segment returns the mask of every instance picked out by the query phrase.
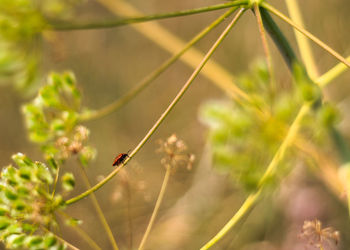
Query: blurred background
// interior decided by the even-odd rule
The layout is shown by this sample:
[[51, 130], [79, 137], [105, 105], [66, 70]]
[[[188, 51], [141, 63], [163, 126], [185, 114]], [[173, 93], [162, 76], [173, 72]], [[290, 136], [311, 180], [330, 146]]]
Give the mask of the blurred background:
[[[152, 212], [165, 172], [160, 162], [162, 156], [156, 153], [158, 139], [165, 139], [174, 133], [187, 144], [188, 150], [197, 157], [191, 171], [180, 169], [171, 176], [164, 200], [145, 249], [198, 249], [219, 231], [237, 210], [248, 195], [226, 175], [213, 168], [213, 161], [209, 144], [207, 140], [208, 128], [199, 121], [199, 107], [209, 100], [229, 98], [224, 92], [203, 75], [199, 75], [188, 91], [152, 137], [119, 175], [96, 192], [97, 197], [121, 249], [134, 249], [138, 246]], [[136, 25], [107, 29], [51, 32], [47, 32], [41, 42], [42, 60], [39, 69], [39, 82], [43, 83], [48, 72], [73, 71], [83, 95], [83, 106], [93, 109], [101, 108], [119, 98], [172, 55], [132, 27]], [[343, 197], [333, 193], [327, 185], [303, 164], [299, 162], [273, 192], [263, 198], [247, 217], [212, 249], [265, 249], [269, 250], [318, 249], [307, 244], [300, 236], [303, 223], [307, 220], [319, 219], [325, 227], [331, 226], [340, 232], [341, 240], [334, 249], [349, 249], [350, 240], [347, 208]], [[84, 123], [91, 131], [90, 144], [97, 149], [98, 154], [87, 170], [90, 181], [96, 183], [113, 170], [112, 163], [116, 155], [134, 148], [152, 126], [194, 70], [179, 60], [140, 94], [116, 112], [100, 119]], [[32, 99], [33, 94], [21, 95], [9, 81], [5, 81], [0, 90], [0, 166], [7, 166], [11, 161], [11, 154], [22, 152], [36, 160], [43, 160], [39, 147], [29, 142], [20, 109], [22, 104]], [[350, 3], [344, 0], [327, 1], [299, 1], [307, 29], [342, 55], [347, 57], [350, 53], [348, 27]], [[264, 55], [256, 21], [252, 11], [247, 11], [211, 58], [235, 76], [248, 71], [252, 63]], [[188, 41], [226, 10], [156, 21], [165, 29], [184, 41]], [[66, 208], [69, 214], [83, 221], [82, 227], [104, 249], [112, 249], [96, 215], [90, 200], [87, 198]], [[330, 102], [337, 104], [342, 114], [341, 132], [349, 139], [348, 95], [350, 75], [347, 71], [330, 84], [324, 92]], [[160, 13], [223, 3], [219, 1], [163, 1], [155, 0], [145, 1], [134, 0], [126, 2], [145, 14]], [[76, 5], [68, 20], [83, 22], [88, 21], [114, 20], [116, 16], [107, 6], [112, 0], [91, 1], [87, 0]], [[291, 75], [274, 44], [269, 40], [277, 84], [284, 86], [291, 83]], [[315, 44], [311, 44], [320, 74], [324, 73], [338, 62]], [[195, 46], [199, 51], [206, 52], [231, 19], [231, 16], [210, 33]], [[89, 248], [70, 228], [63, 225], [59, 233], [66, 240], [81, 249]], [[69, 161], [63, 166], [76, 174], [77, 186], [72, 193], [72, 197], [85, 190], [74, 163]], [[279, 25], [297, 53], [297, 48], [293, 31], [289, 26], [273, 17]], [[284, 1], [268, 1], [284, 13], [288, 13]], [[338, 162], [336, 153], [329, 148], [329, 157]]]

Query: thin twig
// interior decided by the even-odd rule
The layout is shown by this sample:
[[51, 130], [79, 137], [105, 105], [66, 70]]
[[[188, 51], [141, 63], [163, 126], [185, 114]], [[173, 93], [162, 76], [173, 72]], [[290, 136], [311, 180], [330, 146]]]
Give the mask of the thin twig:
[[[237, 9], [236, 6], [225, 13], [208, 26], [190, 41], [177, 53], [170, 58], [165, 62], [158, 68], [143, 79], [143, 80], [127, 93], [119, 99], [112, 103], [98, 110], [87, 113], [80, 116], [79, 118], [81, 121], [85, 121], [98, 119], [107, 115], [117, 110], [126, 104], [149, 85], [151, 83], [162, 73], [167, 69], [175, 62], [188, 50], [195, 44], [199, 41], [206, 35], [223, 21]], [[238, 95], [248, 98], [250, 98], [238, 88], [234, 91], [239, 94], [233, 96], [237, 99]]]
[[169, 18], [190, 15], [211, 11], [213, 11], [236, 6], [246, 5], [248, 2], [248, 0], [239, 0], [227, 3], [210, 6], [203, 7], [195, 9], [178, 11], [167, 13], [150, 15], [137, 17], [128, 18], [105, 22], [96, 23], [74, 24], [68, 23], [70, 24], [56, 24], [52, 23], [45, 28], [58, 31], [82, 30], [85, 29], [99, 29], [112, 28], [124, 25], [137, 23]]
[[67, 205], [71, 204], [77, 201], [82, 199], [100, 188], [106, 183], [113, 178], [144, 145], [153, 134], [170, 112], [181, 98], [192, 83], [211, 56], [232, 28], [239, 18], [243, 13], [245, 9], [241, 8], [230, 24], [227, 27], [207, 53], [190, 77], [167, 108], [162, 114], [145, 136], [140, 142], [127, 159], [104, 179], [91, 188], [79, 195], [65, 202]]
[[[70, 227], [78, 233], [92, 248], [96, 250], [100, 250], [102, 249], [84, 230], [77, 225], [73, 225]], [[57, 210], [58, 214], [69, 220], [70, 218], [71, 220], [71, 216], [70, 216], [61, 210]]]
[[143, 250], [147, 239], [154, 223], [154, 221], [158, 213], [160, 205], [161, 205], [166, 189], [169, 179], [171, 172], [171, 166], [168, 165], [166, 168], [166, 171], [161, 188], [157, 199], [156, 204], [153, 211], [149, 222], [145, 232], [143, 236], [140, 244], [138, 248], [138, 250]]
[[[114, 237], [111, 229], [107, 221], [101, 208], [95, 195], [95, 194], [92, 193], [90, 197], [98, 216], [102, 224], [113, 247], [113, 249], [117, 250], [119, 249], [117, 245], [116, 241]], [[89, 180], [83, 165], [79, 163], [78, 165], [79, 165], [82, 175], [85, 185], [88, 189], [91, 188], [91, 184]]]
[[59, 176], [59, 172], [60, 168], [58, 165], [58, 169], [57, 167], [54, 183], [52, 193], [52, 198], [54, 197], [56, 190]]
[[[338, 63], [338, 64], [325, 73], [314, 81], [322, 87], [325, 87], [326, 85], [337, 77], [348, 69], [348, 67], [342, 63]], [[349, 61], [350, 61], [350, 56], [345, 59]]]
[[[230, 97], [236, 100], [241, 98], [250, 102], [254, 102], [250, 96], [239, 88], [235, 82], [235, 78], [233, 74], [227, 70], [213, 59], [211, 59], [201, 71], [201, 74], [212, 82]], [[184, 41], [157, 22], [149, 22], [147, 23], [141, 23], [137, 25], [131, 25], [130, 27], [138, 32], [146, 38], [147, 38], [163, 49], [171, 54], [175, 54], [182, 49], [185, 45]], [[129, 1], [119, 0], [96, 0], [117, 16], [128, 17], [138, 15], [142, 15], [144, 14], [134, 7]], [[191, 68], [196, 69], [197, 66], [201, 61], [204, 56], [202, 52], [194, 47], [191, 47], [180, 59], [183, 63]]]

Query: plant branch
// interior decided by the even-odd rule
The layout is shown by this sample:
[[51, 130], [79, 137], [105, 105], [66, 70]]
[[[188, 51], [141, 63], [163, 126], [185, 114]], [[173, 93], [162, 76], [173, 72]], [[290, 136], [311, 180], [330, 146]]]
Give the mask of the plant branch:
[[[251, 97], [237, 87], [234, 82], [234, 76], [213, 59], [211, 59], [201, 71], [201, 74], [212, 82], [229, 96], [237, 101], [241, 98], [253, 104], [254, 102]], [[131, 27], [163, 49], [171, 54], [175, 54], [183, 48], [186, 44], [179, 37], [170, 32], [157, 22], [149, 22], [136, 25], [132, 25]], [[120, 16], [127, 17], [138, 15], [143, 15], [143, 13], [138, 10], [127, 1], [121, 0], [98, 0], [102, 5], [115, 14]], [[201, 61], [205, 54], [192, 46], [180, 59], [183, 63], [191, 68], [195, 69]]]
[[157, 199], [156, 204], [153, 211], [149, 222], [145, 232], [143, 236], [140, 244], [138, 248], [138, 250], [143, 250], [147, 239], [154, 223], [154, 221], [157, 215], [164, 196], [169, 179], [171, 172], [171, 166], [168, 165], [166, 168], [166, 171], [161, 188]]
[[59, 176], [59, 172], [60, 168], [58, 165], [58, 168], [57, 168], [55, 177], [54, 182], [52, 194], [52, 198], [54, 197], [56, 190]]
[[262, 2], [261, 5], [264, 8], [277, 16], [287, 23], [289, 24], [304, 35], [310, 39], [333, 56], [350, 68], [350, 62], [348, 61], [338, 53], [309, 32], [302, 27], [297, 24], [269, 4], [265, 2]]
[[[113, 249], [117, 250], [119, 249], [116, 242], [111, 229], [107, 221], [101, 208], [95, 195], [95, 194], [92, 193], [90, 197], [94, 207], [101, 222], [113, 247]], [[85, 185], [88, 189], [91, 188], [91, 184], [89, 180], [83, 165], [79, 162], [78, 166], [79, 165]]]
[[[71, 228], [75, 230], [78, 235], [82, 238], [94, 249], [98, 250], [102, 250], [102, 248], [98, 246], [98, 245], [84, 230], [77, 225], [71, 225]], [[64, 212], [59, 210], [58, 210], [58, 214], [69, 220], [69, 219], [73, 218]]]
[[[321, 86], [321, 87], [325, 87], [326, 85], [337, 77], [348, 69], [348, 67], [342, 63], [339, 63], [331, 69], [315, 80], [315, 82]], [[350, 56], [345, 59], [349, 61], [350, 61]]]
[[136, 147], [127, 159], [113, 171], [104, 179], [91, 188], [79, 195], [65, 202], [69, 205], [77, 201], [82, 199], [100, 188], [115, 176], [128, 162], [143, 146], [153, 134], [174, 107], [184, 94], [198, 75], [200, 71], [204, 66], [216, 49], [227, 35], [239, 18], [243, 13], [245, 9], [241, 8], [232, 21], [227, 27], [207, 53], [190, 77], [167, 108], [162, 114], [145, 136]]
[[210, 6], [203, 7], [195, 9], [178, 11], [168, 13], [148, 15], [146, 16], [134, 17], [98, 23], [73, 24], [56, 24], [52, 23], [46, 28], [58, 31], [65, 31], [76, 30], [91, 29], [112, 28], [124, 25], [150, 21], [175, 17], [190, 15], [211, 11], [213, 11], [236, 6], [247, 5], [249, 0], [238, 0], [227, 3]]
[[208, 242], [203, 246], [199, 249], [202, 250], [206, 250], [212, 247], [213, 246], [226, 235], [226, 233], [234, 227], [243, 217], [245, 215], [252, 209], [258, 200], [261, 194], [261, 189], [260, 189], [255, 193], [248, 196], [248, 197], [237, 212], [235, 214], [221, 230]]
[[290, 127], [286, 136], [281, 145], [275, 154], [262, 177], [259, 182], [259, 186], [258, 190], [254, 193], [249, 195], [238, 211], [235, 214], [217, 234], [208, 242], [200, 250], [205, 250], [210, 248], [216, 244], [220, 240], [246, 215], [254, 206], [259, 199], [265, 186], [266, 180], [271, 177], [272, 177], [278, 165], [283, 158], [285, 154], [286, 150], [293, 142], [296, 137], [303, 117], [306, 115], [310, 108], [311, 103], [307, 103], [302, 106], [298, 114]]
[[[165, 62], [157, 69], [144, 78], [143, 80], [127, 93], [119, 99], [109, 105], [97, 110], [81, 115], [79, 119], [82, 121], [94, 120], [105, 116], [117, 110], [128, 102], [143, 90], [151, 83], [162, 73], [167, 69], [189, 49], [200, 40], [213, 29], [223, 21], [237, 9], [236, 6], [225, 13], [208, 26], [184, 46], [178, 53], [174, 55]], [[242, 97], [247, 95], [238, 88], [234, 91], [238, 92]]]

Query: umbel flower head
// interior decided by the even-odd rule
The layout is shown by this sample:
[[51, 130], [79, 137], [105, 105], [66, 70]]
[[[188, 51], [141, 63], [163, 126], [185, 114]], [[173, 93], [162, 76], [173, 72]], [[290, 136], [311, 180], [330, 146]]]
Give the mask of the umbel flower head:
[[75, 78], [73, 74], [68, 71], [62, 74], [52, 73], [48, 76], [47, 83], [39, 91], [37, 96], [30, 102], [23, 106], [23, 112], [30, 140], [41, 145], [41, 148], [47, 157], [52, 157], [61, 162], [73, 155], [77, 155], [83, 165], [87, 165], [90, 160], [94, 158], [96, 151], [91, 147], [86, 145], [89, 134], [89, 130], [85, 127], [78, 124], [81, 111], [81, 94], [77, 86]]
[[0, 240], [5, 244], [6, 248], [35, 249], [63, 249], [64, 247], [56, 238], [52, 233], [48, 233], [46, 229], [57, 225], [54, 214], [55, 210], [64, 208], [64, 201], [60, 195], [54, 195], [48, 190], [53, 181], [51, 172], [45, 164], [40, 162], [34, 162], [23, 154], [19, 153], [12, 157], [17, 166], [10, 165], [2, 169], [0, 180]]
[[185, 167], [189, 170], [191, 170], [195, 157], [194, 155], [187, 152], [187, 147], [185, 143], [181, 140], [177, 138], [178, 137], [174, 134], [173, 134], [165, 140], [158, 140], [159, 146], [159, 147], [156, 152], [163, 153], [164, 157], [161, 160], [161, 164], [167, 168], [167, 167], [171, 167], [174, 171], [178, 167]]
[[309, 221], [304, 221], [304, 223], [301, 234], [299, 236], [307, 241], [309, 246], [320, 248], [318, 249], [328, 250], [335, 249], [335, 247], [338, 243], [340, 240], [340, 236], [339, 231], [335, 230], [331, 227], [322, 228], [322, 222], [316, 219], [315, 220]]

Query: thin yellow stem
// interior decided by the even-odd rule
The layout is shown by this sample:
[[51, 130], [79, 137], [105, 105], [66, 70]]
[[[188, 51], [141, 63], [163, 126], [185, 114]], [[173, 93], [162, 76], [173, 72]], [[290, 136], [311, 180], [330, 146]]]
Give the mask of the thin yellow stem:
[[288, 132], [281, 145], [275, 154], [262, 177], [259, 182], [259, 189], [254, 193], [248, 196], [248, 197], [242, 205], [241, 207], [222, 229], [207, 243], [200, 250], [205, 250], [210, 248], [213, 246], [229, 232], [243, 217], [245, 215], [251, 210], [256, 203], [260, 197], [265, 186], [266, 180], [271, 177], [274, 173], [278, 165], [282, 160], [287, 148], [292, 144], [297, 135], [303, 117], [306, 115], [310, 108], [311, 103], [307, 103], [302, 106], [297, 115], [295, 119], [289, 129]]
[[[102, 248], [98, 246], [98, 245], [84, 230], [77, 225], [72, 225], [71, 228], [76, 231], [79, 236], [85, 240], [91, 247], [92, 248], [97, 250], [101, 250]], [[59, 215], [63, 216], [64, 217], [67, 219], [71, 219], [71, 217], [67, 214], [60, 210], [58, 210]]]
[[[234, 7], [225, 13], [208, 26], [185, 45], [179, 52], [175, 54], [165, 62], [158, 68], [147, 76], [138, 84], [127, 93], [119, 99], [112, 103], [98, 110], [81, 115], [79, 119], [83, 121], [90, 120], [98, 119], [107, 115], [117, 110], [127, 103], [138, 94], [148, 86], [160, 75], [174, 63], [187, 51], [195, 44], [200, 40], [230, 15], [239, 7]], [[232, 96], [237, 99], [237, 95]], [[239, 88], [237, 91], [241, 91]]]
[[301, 33], [310, 39], [333, 56], [350, 68], [350, 62], [348, 61], [338, 53], [319, 39], [315, 36], [313, 35], [302, 27], [294, 22], [279, 11], [266, 2], [262, 2], [261, 5], [263, 7], [280, 18], [284, 21], [289, 24]]
[[[307, 40], [305, 36], [304, 36], [295, 30], [294, 30], [300, 53], [301, 56], [306, 68], [309, 75], [312, 80], [316, 79], [319, 75], [318, 71], [308, 38]], [[298, 25], [301, 27], [304, 27], [304, 23], [301, 14], [297, 0], [286, 0], [287, 8], [292, 20]]]
[[235, 0], [237, 1], [232, 1], [225, 3], [193, 9], [178, 11], [168, 13], [145, 15], [147, 16], [138, 16], [124, 19], [120, 19], [112, 21], [106, 21], [89, 23], [71, 24], [73, 23], [57, 24], [50, 24], [43, 28], [59, 31], [59, 30], [64, 31], [74, 30], [95, 29], [102, 29], [118, 27], [119, 26], [132, 24], [151, 21], [170, 18], [183, 16], [196, 14], [211, 11], [220, 10], [225, 8], [229, 8], [235, 6], [244, 6], [248, 4], [248, 0]]
[[275, 95], [276, 89], [274, 78], [273, 67], [272, 63], [272, 59], [267, 40], [266, 35], [265, 29], [264, 28], [263, 23], [260, 12], [259, 6], [256, 2], [256, 4], [254, 4], [254, 9], [257, 20], [259, 30], [261, 38], [265, 56], [268, 69], [270, 77], [270, 89], [272, 97]]
[[144, 145], [153, 134], [181, 98], [192, 83], [211, 56], [227, 35], [239, 18], [243, 13], [246, 9], [241, 8], [231, 22], [226, 28], [217, 40], [204, 57], [200, 63], [187, 81], [181, 89], [173, 100], [148, 132], [135, 148], [127, 159], [113, 171], [105, 178], [94, 186], [81, 194], [65, 202], [67, 205], [71, 204], [87, 196], [100, 188], [106, 183], [113, 178]]
[[[174, 55], [185, 46], [185, 43], [175, 35], [167, 30], [157, 22], [150, 23], [145, 23], [129, 26], [146, 37], [163, 49]], [[201, 72], [201, 74], [211, 81], [230, 96], [230, 97], [235, 98], [239, 97], [245, 100], [252, 101], [250, 96], [235, 85], [233, 75], [212, 59], [207, 63], [205, 68]], [[142, 15], [144, 14], [130, 4], [130, 1], [118, 0], [98, 0], [100, 3], [112, 12], [117, 15], [125, 17], [132, 16]], [[195, 69], [205, 55], [197, 49], [192, 47], [179, 59], [184, 63], [194, 69]]]
[[[337, 77], [348, 69], [343, 63], [338, 63], [338, 64], [328, 71], [321, 76], [317, 79], [314, 81], [322, 87], [325, 87], [326, 85]], [[345, 59], [349, 61], [350, 61], [350, 56]]]
[[74, 226], [72, 227], [80, 236], [80, 237], [84, 239], [93, 249], [98, 250], [102, 250], [102, 248], [98, 246], [96, 242], [83, 230], [78, 226]]
[[300, 124], [304, 116], [307, 114], [310, 109], [311, 103], [307, 103], [302, 106], [297, 115], [295, 119], [289, 129], [287, 134], [278, 150], [275, 154], [273, 158], [267, 168], [263, 176], [260, 180], [259, 182], [259, 186], [260, 186], [264, 185], [265, 181], [273, 175], [278, 165], [283, 158], [285, 154], [286, 150], [293, 142], [296, 137], [300, 127]]
[[237, 212], [235, 214], [223, 228], [208, 242], [203, 246], [199, 249], [202, 250], [206, 250], [212, 247], [213, 246], [226, 235], [226, 233], [234, 227], [243, 217], [243, 216], [247, 214], [247, 212], [251, 210], [258, 200], [261, 194], [261, 189], [260, 189], [255, 193], [248, 196], [248, 197]]
[[53, 188], [52, 195], [52, 199], [54, 197], [57, 186], [59, 174], [60, 167], [58, 167], [57, 170], [55, 177]]
[[[101, 208], [95, 195], [95, 194], [92, 193], [90, 197], [94, 207], [101, 222], [106, 232], [111, 244], [113, 247], [113, 249], [117, 250], [119, 249], [116, 242], [111, 229], [107, 221]], [[78, 164], [82, 173], [83, 180], [85, 184], [85, 185], [88, 189], [91, 188], [91, 184], [89, 180], [83, 165], [82, 164]]]
[[154, 223], [154, 221], [157, 215], [164, 196], [169, 179], [171, 172], [171, 168], [172, 167], [168, 166], [166, 167], [166, 171], [161, 188], [153, 211], [149, 222], [145, 232], [143, 236], [140, 244], [138, 248], [138, 250], [143, 250], [147, 239]]
[[53, 232], [49, 230], [45, 227], [41, 227], [43, 226], [39, 227], [44, 231], [45, 231], [52, 234], [60, 241], [65, 245], [74, 250], [78, 250], [80, 249], [76, 247], [59, 236]]

